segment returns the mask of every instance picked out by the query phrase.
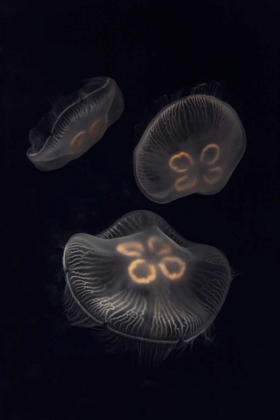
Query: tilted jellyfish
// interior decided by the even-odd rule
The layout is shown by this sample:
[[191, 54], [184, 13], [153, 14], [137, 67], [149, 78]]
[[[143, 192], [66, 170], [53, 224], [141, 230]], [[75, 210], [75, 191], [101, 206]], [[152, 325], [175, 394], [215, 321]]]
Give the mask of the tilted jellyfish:
[[52, 110], [39, 122], [37, 126], [30, 131], [29, 138], [31, 145], [27, 152], [27, 156], [34, 165], [39, 169], [43, 171], [51, 171], [62, 167], [72, 160], [77, 159], [87, 151], [102, 138], [108, 127], [114, 123], [122, 114], [124, 107], [124, 102], [122, 94], [117, 84], [113, 79], [106, 77], [96, 77], [91, 79], [80, 89], [68, 97], [64, 97], [53, 104]]

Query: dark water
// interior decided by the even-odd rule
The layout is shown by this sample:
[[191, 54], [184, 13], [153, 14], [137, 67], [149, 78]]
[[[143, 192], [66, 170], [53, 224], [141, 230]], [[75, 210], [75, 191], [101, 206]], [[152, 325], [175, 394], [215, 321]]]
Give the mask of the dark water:
[[[122, 1], [63, 2], [59, 3], [7, 1], [1, 4], [2, 34], [0, 59], [1, 77], [1, 113], [3, 170], [2, 183], [4, 211], [1, 224], [2, 237], [1, 342], [1, 420], [47, 420], [121, 417], [142, 418], [152, 414], [156, 418], [252, 418], [257, 415], [272, 419], [278, 418], [279, 336], [279, 248], [277, 229], [279, 210], [279, 159], [277, 97], [277, 2], [179, 1], [167, 4], [161, 1]], [[168, 359], [159, 367], [149, 368], [134, 365], [128, 357], [105, 355], [101, 346], [85, 330], [67, 327], [61, 305], [61, 296], [64, 286], [61, 263], [63, 248], [69, 237], [76, 232], [98, 233], [126, 213], [139, 208], [156, 212], [187, 239], [212, 245], [222, 250], [238, 275], [231, 286], [228, 297], [215, 323], [212, 344], [198, 339], [191, 350], [176, 359]], [[156, 99], [185, 87], [187, 94], [197, 83], [222, 81], [226, 98], [239, 115], [247, 133], [247, 151], [227, 185], [219, 194], [206, 197], [195, 194], [165, 205], [153, 204], [140, 193], [133, 177], [132, 154], [137, 141], [134, 131]], [[67, 94], [80, 87], [81, 80], [100, 75], [114, 77], [125, 97], [125, 110], [120, 120], [109, 129], [103, 139], [81, 158], [56, 171], [45, 173], [36, 170], [25, 156], [28, 146], [28, 132], [50, 108], [49, 100], [60, 94]]]

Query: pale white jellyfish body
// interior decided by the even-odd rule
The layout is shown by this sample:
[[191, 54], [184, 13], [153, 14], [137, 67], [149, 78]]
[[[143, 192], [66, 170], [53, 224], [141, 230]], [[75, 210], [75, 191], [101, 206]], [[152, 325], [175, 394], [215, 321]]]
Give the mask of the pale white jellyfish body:
[[81, 326], [102, 326], [116, 336], [138, 343], [143, 342], [152, 344], [151, 351], [156, 351], [156, 346], [161, 346], [161, 350], [167, 354], [179, 343], [188, 343], [207, 330], [216, 317], [224, 302], [232, 279], [229, 263], [221, 251], [211, 246], [192, 243], [179, 235], [161, 218], [153, 213], [141, 210], [127, 214], [107, 230], [96, 236], [85, 234], [77, 234], [70, 238], [65, 248], [63, 262], [66, 279], [66, 297], [69, 319]]
[[62, 167], [72, 160], [77, 159], [87, 151], [102, 138], [109, 126], [115, 122], [122, 114], [124, 107], [124, 102], [122, 94], [117, 84], [113, 79], [106, 77], [97, 77], [90, 80], [79, 90], [68, 97], [58, 100], [53, 106], [52, 110], [39, 122], [37, 126], [30, 131], [29, 136], [31, 146], [27, 152], [27, 156], [34, 165], [39, 169], [45, 171], [51, 171]]
[[231, 106], [215, 97], [202, 94], [197, 94], [176, 100], [163, 108], [150, 123], [144, 132], [134, 152], [134, 170], [135, 178], [140, 189], [149, 199], [158, 203], [166, 203], [181, 197], [196, 193], [207, 195], [218, 193], [225, 186], [242, 157], [246, 147], [246, 135], [242, 124], [236, 112]]

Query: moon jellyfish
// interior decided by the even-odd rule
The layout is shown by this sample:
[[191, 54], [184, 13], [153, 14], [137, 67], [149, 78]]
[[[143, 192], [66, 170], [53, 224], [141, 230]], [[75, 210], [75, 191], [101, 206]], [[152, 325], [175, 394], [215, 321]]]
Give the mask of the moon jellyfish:
[[76, 234], [70, 238], [65, 247], [63, 258], [63, 265], [66, 278], [65, 301], [66, 309], [70, 322], [79, 326], [95, 329], [99, 326], [108, 340], [112, 339], [115, 347], [116, 343], [139, 352], [140, 356], [153, 361], [162, 360], [174, 349], [186, 345], [205, 332], [213, 322], [224, 303], [232, 278], [231, 270], [227, 259], [222, 252], [211, 246], [194, 243], [183, 238], [160, 217], [152, 212], [140, 210], [125, 215], [105, 231], [95, 236], [83, 233]]
[[44, 171], [49, 171], [60, 168], [72, 160], [77, 159], [87, 151], [102, 138], [108, 127], [114, 123], [122, 114], [124, 107], [124, 102], [122, 94], [117, 84], [113, 79], [106, 77], [97, 77], [91, 79], [80, 89], [68, 97], [64, 97], [53, 104], [52, 110], [39, 122], [37, 126], [30, 131], [29, 136], [31, 146], [27, 152], [27, 156], [37, 169]]
[[162, 109], [150, 123], [144, 132], [139, 143], [134, 152], [134, 171], [137, 184], [144, 195], [151, 200], [158, 203], [166, 203], [181, 197], [196, 193], [207, 195], [215, 194], [224, 188], [243, 155], [246, 147], [246, 135], [242, 124], [235, 110], [228, 104], [211, 95], [199, 94], [192, 95], [173, 101]]

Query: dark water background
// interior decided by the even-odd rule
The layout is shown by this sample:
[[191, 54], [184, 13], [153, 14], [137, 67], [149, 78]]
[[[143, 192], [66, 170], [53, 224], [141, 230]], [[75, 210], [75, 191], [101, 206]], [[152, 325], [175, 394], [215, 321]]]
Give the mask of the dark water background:
[[[1, 20], [0, 87], [3, 170], [2, 184], [3, 198], [1, 205], [5, 212], [1, 219], [2, 242], [1, 297], [1, 345], [0, 352], [1, 420], [67, 420], [122, 417], [128, 414], [131, 418], [185, 418], [248, 419], [260, 416], [270, 419], [279, 418], [279, 247], [277, 227], [279, 215], [279, 142], [277, 136], [279, 113], [277, 109], [277, 66], [278, 58], [277, 37], [279, 17], [279, 2], [245, 1], [111, 1], [83, 2], [3, 1], [0, 7]], [[176, 360], [167, 360], [156, 369], [136, 366], [126, 357], [104, 355], [101, 344], [95, 342], [86, 330], [66, 327], [61, 305], [61, 295], [64, 285], [61, 262], [63, 247], [71, 235], [78, 232], [98, 233], [126, 213], [139, 208], [156, 212], [188, 240], [212, 245], [222, 250], [239, 276], [234, 280], [225, 303], [216, 321], [213, 344], [196, 341], [192, 349]], [[185, 86], [187, 94], [197, 83], [222, 81], [226, 98], [240, 116], [247, 134], [247, 151], [227, 185], [219, 194], [211, 196], [192, 195], [165, 205], [153, 204], [140, 193], [133, 178], [132, 154], [136, 143], [134, 128], [161, 95], [174, 93]], [[67, 94], [80, 87], [82, 80], [99, 75], [114, 77], [125, 97], [125, 110], [120, 120], [109, 129], [103, 139], [81, 158], [56, 171], [45, 173], [36, 170], [25, 155], [28, 146], [28, 132], [50, 108], [49, 100], [60, 94]]]

